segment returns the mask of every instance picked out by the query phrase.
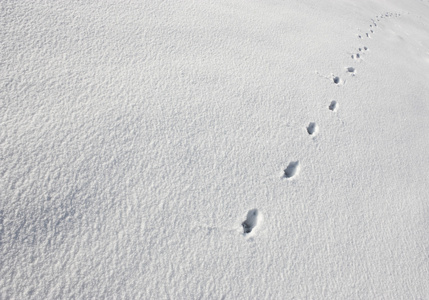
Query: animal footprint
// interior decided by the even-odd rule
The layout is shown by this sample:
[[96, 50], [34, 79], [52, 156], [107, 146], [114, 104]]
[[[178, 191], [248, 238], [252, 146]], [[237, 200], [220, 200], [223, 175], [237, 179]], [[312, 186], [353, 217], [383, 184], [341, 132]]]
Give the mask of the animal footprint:
[[246, 220], [242, 223], [244, 236], [245, 235], [251, 233], [253, 229], [257, 226], [260, 219], [260, 214], [258, 210], [257, 209], [253, 209], [248, 212]]
[[332, 112], [336, 112], [338, 110], [338, 106], [339, 106], [337, 102], [338, 101], [333, 100], [330, 104], [329, 106], [329, 110], [334, 111]]
[[354, 76], [355, 74], [355, 70], [356, 72], [355, 68], [351, 67], [347, 67], [349, 68], [346, 68], [347, 72]]
[[307, 126], [307, 130], [308, 134], [313, 136], [317, 134], [319, 130], [319, 128], [317, 124], [313, 122], [312, 122]]
[[300, 170], [300, 166], [299, 161], [294, 161], [296, 162], [291, 162], [288, 166], [284, 171], [284, 178], [289, 179], [291, 179], [297, 175], [299, 175], [298, 174]]
[[340, 85], [344, 84], [344, 81], [340, 78], [338, 76], [334, 76], [332, 79], [335, 84]]
[[355, 60], [359, 60], [360, 58], [360, 54], [358, 53], [356, 54], [354, 54], [350, 57]]

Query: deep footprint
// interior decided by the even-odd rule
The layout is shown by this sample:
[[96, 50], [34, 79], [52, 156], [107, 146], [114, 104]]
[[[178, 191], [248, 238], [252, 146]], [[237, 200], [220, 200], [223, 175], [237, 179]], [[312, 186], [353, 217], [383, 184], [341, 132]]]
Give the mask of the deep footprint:
[[253, 209], [248, 212], [246, 220], [242, 223], [243, 229], [244, 234], [247, 234], [251, 232], [257, 226], [259, 218], [259, 213], [257, 209]]
[[288, 166], [284, 171], [284, 178], [289, 179], [291, 179], [297, 175], [299, 175], [298, 174], [300, 170], [300, 166], [299, 161], [294, 161], [296, 162], [291, 162]]
[[312, 122], [308, 125], [307, 130], [308, 134], [311, 135], [316, 135], [319, 129], [317, 124], [313, 122]]
[[336, 112], [338, 108], [338, 103], [334, 100], [330, 103], [329, 107], [329, 111], [330, 110], [334, 112]]

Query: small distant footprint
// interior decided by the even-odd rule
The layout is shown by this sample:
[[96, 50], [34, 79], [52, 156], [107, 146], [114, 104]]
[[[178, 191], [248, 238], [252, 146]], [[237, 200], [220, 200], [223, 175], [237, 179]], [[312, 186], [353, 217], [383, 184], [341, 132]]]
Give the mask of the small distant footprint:
[[351, 57], [352, 59], [359, 60], [361, 56], [358, 52], [357, 54], [353, 54]]
[[296, 162], [291, 162], [288, 166], [284, 171], [284, 178], [289, 179], [291, 179], [295, 177], [299, 173], [300, 169], [300, 165], [299, 161], [294, 161]]
[[340, 85], [344, 84], [344, 82], [340, 77], [336, 76], [335, 75], [332, 79], [335, 84]]
[[338, 106], [339, 106], [337, 102], [338, 101], [333, 100], [333, 102], [332, 100], [329, 106], [329, 110], [334, 111], [332, 112], [336, 112], [338, 110]]
[[354, 76], [356, 72], [355, 68], [353, 67], [348, 67], [347, 69], [346, 67], [347, 72]]
[[307, 131], [309, 135], [315, 136], [318, 133], [319, 129], [318, 125], [316, 123], [312, 122], [307, 126]]
[[248, 212], [246, 220], [242, 223], [243, 228], [243, 232], [245, 235], [251, 233], [253, 229], [257, 226], [260, 219], [260, 214], [258, 210], [257, 209], [253, 209]]

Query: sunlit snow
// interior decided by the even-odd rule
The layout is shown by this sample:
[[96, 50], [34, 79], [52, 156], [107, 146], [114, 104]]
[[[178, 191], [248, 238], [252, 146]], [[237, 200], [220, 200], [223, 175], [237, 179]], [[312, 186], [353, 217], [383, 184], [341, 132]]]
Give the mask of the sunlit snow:
[[429, 0], [343, 1], [329, 0], [213, 0], [146, 1], [142, 0], [46, 1], [1, 1], [0, 7], [0, 299], [429, 299]]

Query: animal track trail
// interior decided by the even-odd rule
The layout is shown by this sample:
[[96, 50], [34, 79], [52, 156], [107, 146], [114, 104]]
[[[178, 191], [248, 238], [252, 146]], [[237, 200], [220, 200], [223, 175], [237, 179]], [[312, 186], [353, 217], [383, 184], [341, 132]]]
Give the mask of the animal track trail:
[[[380, 21], [380, 19], [388, 18], [393, 17], [399, 17], [402, 15], [399, 13], [395, 13], [388, 12], [384, 13], [378, 16], [378, 14], [376, 17], [377, 21]], [[373, 20], [372, 20], [373, 22], [375, 21]]]
[[261, 215], [257, 209], [251, 209], [247, 214], [246, 220], [242, 223], [243, 231], [244, 235], [246, 235], [250, 233], [257, 227], [258, 223], [260, 223]]
[[[378, 25], [377, 22], [380, 22], [381, 19], [393, 17], [400, 17], [401, 15], [400, 13], [396, 13], [386, 12], [387, 13], [383, 13], [380, 15], [375, 16], [375, 18], [376, 19], [372, 18], [371, 19], [372, 24], [369, 24], [369, 31], [364, 34], [365, 35], [357, 33], [359, 34], [357, 35], [359, 39], [363, 39], [364, 37], [368, 38], [372, 38], [372, 36], [371, 35], [375, 33], [375, 27], [379, 26]], [[351, 57], [352, 59], [357, 60], [361, 59], [361, 55], [358, 53], [354, 54], [352, 54]], [[363, 47], [363, 48], [366, 52], [368, 49], [367, 47]], [[359, 52], [362, 52], [362, 48], [359, 48]]]

